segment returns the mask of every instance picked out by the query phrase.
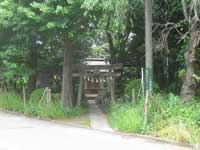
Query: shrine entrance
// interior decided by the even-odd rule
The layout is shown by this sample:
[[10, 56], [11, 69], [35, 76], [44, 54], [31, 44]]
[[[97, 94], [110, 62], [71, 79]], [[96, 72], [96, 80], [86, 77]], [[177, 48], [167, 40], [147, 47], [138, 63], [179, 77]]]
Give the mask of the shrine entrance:
[[74, 68], [73, 75], [74, 78], [79, 78], [79, 88], [78, 92], [77, 105], [80, 105], [83, 98], [87, 100], [95, 100], [99, 94], [104, 94], [109, 93], [110, 97], [110, 99], [114, 100], [115, 98], [115, 79], [120, 76], [120, 74], [118, 70], [122, 68], [122, 64], [110, 64], [106, 59], [102, 58], [87, 58], [83, 64], [76, 65], [72, 68]]

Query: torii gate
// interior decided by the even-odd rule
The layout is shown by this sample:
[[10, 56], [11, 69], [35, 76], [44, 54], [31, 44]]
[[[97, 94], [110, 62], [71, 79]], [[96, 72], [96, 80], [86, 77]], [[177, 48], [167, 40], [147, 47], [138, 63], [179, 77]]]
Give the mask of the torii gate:
[[[74, 65], [73, 70], [73, 77], [79, 78], [79, 88], [78, 92], [77, 105], [80, 105], [83, 97], [84, 93], [89, 92], [91, 92], [91, 95], [94, 91], [97, 95], [100, 91], [109, 91], [111, 96], [111, 99], [114, 100], [115, 98], [115, 79], [120, 76], [120, 73], [118, 72], [117, 71], [122, 68], [122, 64], [111, 64], [111, 65], [107, 63], [103, 64], [97, 64], [93, 63], [95, 64], [82, 64]], [[87, 61], [100, 61], [104, 62], [107, 60], [100, 58], [88, 58]]]

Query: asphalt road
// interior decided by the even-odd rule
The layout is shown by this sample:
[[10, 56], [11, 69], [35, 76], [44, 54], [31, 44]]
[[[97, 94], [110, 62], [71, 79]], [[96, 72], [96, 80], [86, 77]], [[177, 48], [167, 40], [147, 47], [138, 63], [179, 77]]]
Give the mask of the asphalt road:
[[153, 140], [145, 139], [137, 137], [124, 136], [117, 134], [88, 129], [66, 125], [57, 124], [52, 122], [45, 121], [41, 121], [36, 119], [26, 118], [22, 116], [13, 115], [5, 113], [0, 113], [0, 150], [188, 150], [191, 148], [181, 147], [164, 143]]

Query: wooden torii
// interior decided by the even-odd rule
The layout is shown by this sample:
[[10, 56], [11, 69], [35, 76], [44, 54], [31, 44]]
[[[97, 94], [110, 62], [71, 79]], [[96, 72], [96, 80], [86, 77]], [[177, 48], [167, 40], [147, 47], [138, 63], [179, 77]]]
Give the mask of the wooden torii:
[[[87, 92], [91, 93], [96, 92], [96, 94], [97, 94], [102, 91], [109, 91], [110, 93], [111, 99], [114, 100], [115, 98], [115, 80], [117, 76], [118, 78], [121, 74], [118, 72], [117, 71], [122, 68], [122, 64], [103, 64], [98, 65], [92, 64], [93, 65], [85, 64], [78, 64], [73, 66], [73, 77], [75, 78], [79, 78], [79, 88], [78, 92], [77, 105], [80, 105], [85, 91], [85, 93]], [[88, 60], [96, 60], [100, 61], [104, 61], [104, 59], [93, 58]]]

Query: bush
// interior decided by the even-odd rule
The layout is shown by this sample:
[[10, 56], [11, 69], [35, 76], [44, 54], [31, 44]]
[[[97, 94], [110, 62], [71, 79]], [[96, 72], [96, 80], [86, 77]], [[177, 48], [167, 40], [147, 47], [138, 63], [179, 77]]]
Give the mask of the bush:
[[[125, 91], [125, 95], [127, 100], [130, 101], [131, 101], [132, 97], [132, 90], [134, 87], [136, 96], [139, 94], [139, 90], [141, 93], [143, 91], [140, 91], [141, 89], [141, 80], [140, 79], [136, 79], [131, 81], [126, 85]], [[154, 86], [154, 92], [157, 93], [160, 91], [159, 88], [159, 87], [155, 82], [153, 86]]]
[[200, 112], [197, 117], [197, 123], [199, 127], [200, 125]]
[[43, 88], [39, 88], [41, 89], [37, 89], [32, 92], [30, 96], [29, 101], [33, 103], [37, 103], [38, 104], [42, 97], [45, 89]]
[[198, 100], [200, 97], [200, 88], [199, 88], [197, 89], [196, 90], [195, 95], [197, 98]]

